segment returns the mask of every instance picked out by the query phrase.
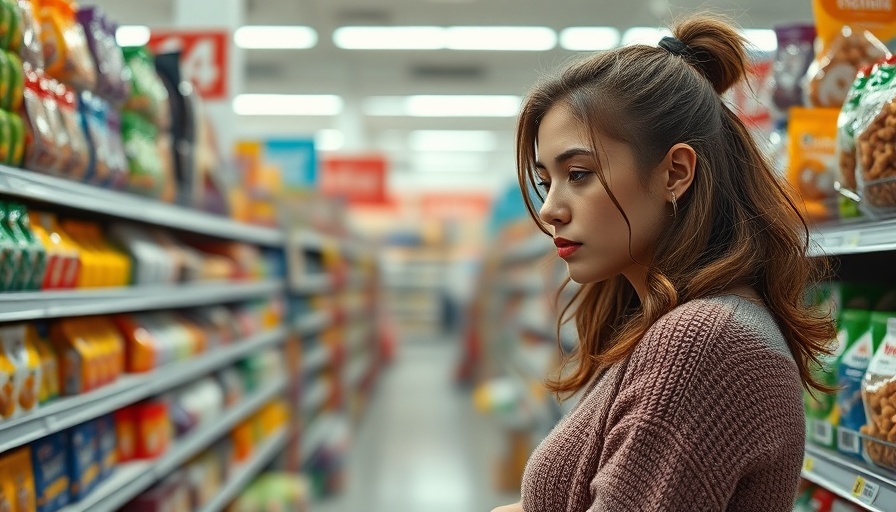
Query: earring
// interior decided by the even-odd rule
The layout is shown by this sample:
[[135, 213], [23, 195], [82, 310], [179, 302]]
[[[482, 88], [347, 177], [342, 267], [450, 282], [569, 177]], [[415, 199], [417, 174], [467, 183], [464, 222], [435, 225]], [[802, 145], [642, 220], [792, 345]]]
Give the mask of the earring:
[[673, 209], [673, 217], [677, 217], [677, 203], [676, 196], [674, 192], [671, 192], [671, 201]]

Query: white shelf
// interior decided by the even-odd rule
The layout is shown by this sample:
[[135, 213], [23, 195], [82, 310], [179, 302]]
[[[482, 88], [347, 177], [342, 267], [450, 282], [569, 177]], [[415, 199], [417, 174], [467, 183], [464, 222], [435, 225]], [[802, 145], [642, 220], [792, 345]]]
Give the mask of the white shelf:
[[316, 346], [305, 354], [303, 354], [302, 365], [302, 374], [307, 375], [312, 372], [316, 371], [330, 362], [330, 351], [328, 346], [321, 342], [317, 342]]
[[298, 282], [293, 285], [291, 289], [294, 293], [308, 295], [328, 292], [334, 290], [334, 284], [332, 279], [327, 273], [318, 273], [316, 274], [309, 274], [301, 275]]
[[283, 246], [284, 237], [281, 231], [275, 228], [245, 224], [228, 218], [165, 203], [133, 194], [108, 190], [34, 172], [4, 166], [0, 166], [0, 194], [26, 200], [37, 201], [120, 218], [221, 238], [268, 246]]
[[268, 463], [276, 457], [286, 444], [287, 437], [286, 432], [282, 430], [264, 441], [256, 450], [250, 460], [232, 469], [233, 474], [208, 504], [200, 508], [200, 512], [218, 512], [224, 509], [251, 481]]
[[809, 253], [813, 256], [828, 255], [842, 255], [896, 250], [896, 218], [882, 221], [858, 221], [812, 227]]
[[230, 431], [236, 425], [249, 417], [285, 389], [286, 383], [285, 377], [267, 385], [261, 390], [250, 395], [243, 401], [222, 413], [220, 417], [208, 422], [208, 424], [176, 441], [163, 456], [155, 460], [122, 464], [117, 467], [112, 475], [83, 500], [65, 507], [62, 512], [111, 512], [117, 510], [156, 482], [162, 479], [196, 455], [200, 453]]
[[143, 286], [97, 289], [38, 292], [0, 293], [0, 322], [14, 322], [63, 317], [108, 314], [138, 311], [192, 307], [226, 303], [271, 296], [283, 290], [283, 283], [274, 279], [258, 281], [192, 283], [176, 286]]
[[322, 407], [328, 397], [330, 385], [329, 380], [318, 378], [315, 384], [304, 393], [301, 400], [301, 410], [303, 415], [312, 416]]
[[305, 335], [312, 335], [324, 330], [334, 323], [334, 316], [328, 311], [316, 311], [311, 313], [307, 313], [295, 322], [295, 330], [299, 333]]
[[[887, 471], [831, 450], [807, 444], [805, 448], [805, 455], [802, 476], [806, 479], [823, 487], [848, 500], [875, 512], [896, 512], [896, 475]], [[869, 496], [864, 498], [854, 495], [853, 491], [861, 489], [860, 479], [864, 480]], [[870, 500], [870, 494], [874, 494], [874, 498]]]
[[190, 360], [174, 363], [143, 374], [126, 374], [111, 384], [81, 395], [61, 398], [25, 416], [0, 423], [0, 453], [103, 415], [143, 399], [166, 391], [222, 368], [261, 350], [282, 343], [287, 335], [284, 328], [278, 328], [225, 346], [212, 349], [207, 353]]

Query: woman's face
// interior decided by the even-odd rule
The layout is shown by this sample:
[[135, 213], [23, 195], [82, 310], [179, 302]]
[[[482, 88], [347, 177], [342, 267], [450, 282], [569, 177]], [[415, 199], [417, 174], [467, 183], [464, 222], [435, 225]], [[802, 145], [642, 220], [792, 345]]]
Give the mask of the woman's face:
[[[567, 262], [570, 278], [580, 284], [600, 282], [621, 274], [625, 275], [640, 294], [655, 243], [671, 216], [670, 197], [663, 172], [652, 171], [645, 181], [642, 177], [630, 146], [607, 137], [598, 137], [602, 147], [593, 148], [591, 138], [583, 124], [573, 117], [565, 105], [557, 105], [550, 109], [539, 126], [537, 142], [538, 172], [547, 189], [545, 203], [540, 211], [540, 217], [548, 225], [558, 247], [558, 255]], [[607, 183], [629, 220], [630, 228], [598, 177], [598, 159]]]

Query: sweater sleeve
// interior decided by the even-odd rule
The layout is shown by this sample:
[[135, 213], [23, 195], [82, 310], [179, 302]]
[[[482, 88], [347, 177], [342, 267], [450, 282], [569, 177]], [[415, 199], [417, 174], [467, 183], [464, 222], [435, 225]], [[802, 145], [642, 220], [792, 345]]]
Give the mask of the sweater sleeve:
[[[609, 415], [598, 470], [591, 483], [593, 502], [589, 512], [625, 511], [730, 510], [729, 503], [755, 503], [755, 510], [772, 511], [791, 509], [803, 450], [801, 390], [794, 362], [787, 355], [770, 347], [768, 341], [740, 323], [731, 321], [732, 310], [698, 302], [664, 316], [647, 334], [633, 354]], [[740, 496], [741, 488], [749, 489], [750, 496]]]

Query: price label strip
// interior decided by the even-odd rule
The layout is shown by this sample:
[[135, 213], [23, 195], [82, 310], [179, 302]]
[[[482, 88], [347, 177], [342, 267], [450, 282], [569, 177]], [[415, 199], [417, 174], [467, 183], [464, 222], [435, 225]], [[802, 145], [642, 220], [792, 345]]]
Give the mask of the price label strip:
[[866, 480], [862, 476], [857, 476], [852, 491], [852, 495], [864, 504], [871, 505], [875, 501], [880, 489], [879, 485], [873, 483]]
[[811, 457], [807, 456], [804, 458], [803, 471], [807, 472], [811, 472], [813, 470], [814, 466], [814, 459]]

